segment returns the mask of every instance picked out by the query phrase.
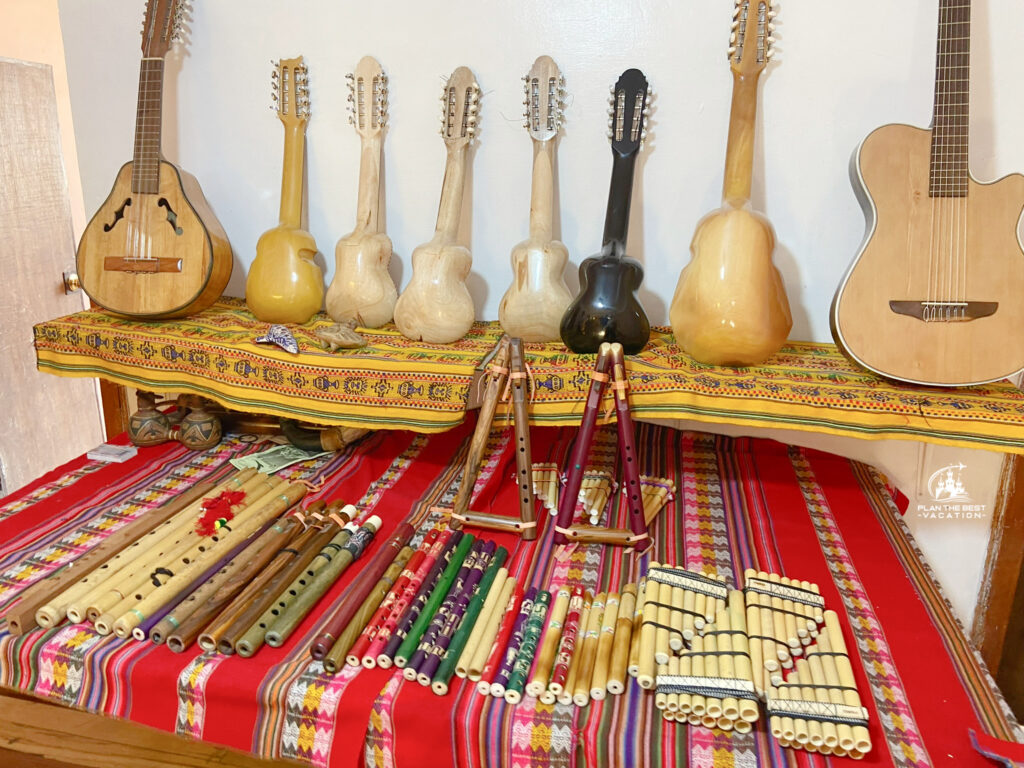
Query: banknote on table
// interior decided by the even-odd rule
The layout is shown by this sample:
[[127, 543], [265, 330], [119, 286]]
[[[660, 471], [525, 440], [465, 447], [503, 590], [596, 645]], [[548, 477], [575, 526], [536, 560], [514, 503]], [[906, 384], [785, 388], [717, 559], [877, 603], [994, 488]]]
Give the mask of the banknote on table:
[[262, 473], [272, 474], [294, 464], [306, 461], [330, 454], [331, 451], [310, 452], [291, 445], [281, 445], [262, 452], [231, 459], [230, 463], [237, 469], [253, 468]]

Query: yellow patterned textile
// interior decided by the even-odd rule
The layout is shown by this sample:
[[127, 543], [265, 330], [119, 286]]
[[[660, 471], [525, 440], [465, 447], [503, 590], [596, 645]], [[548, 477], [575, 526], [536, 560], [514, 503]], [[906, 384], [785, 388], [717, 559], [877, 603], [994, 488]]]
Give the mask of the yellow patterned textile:
[[[232, 409], [294, 418], [319, 424], [441, 432], [462, 422], [471, 373], [502, 334], [497, 323], [476, 323], [463, 340], [447, 345], [410, 342], [391, 325], [379, 330], [358, 330], [370, 343], [362, 349], [328, 353], [313, 331], [332, 322], [323, 314], [291, 329], [300, 347], [294, 355], [272, 345], [254, 343], [269, 327], [249, 314], [242, 299], [225, 298], [206, 311], [185, 320], [146, 322], [116, 317], [104, 311], [84, 311], [34, 327], [39, 370], [66, 376], [98, 376], [147, 390], [192, 393], [208, 397]], [[695, 362], [678, 348], [670, 331], [655, 328], [645, 351], [628, 359], [631, 407], [636, 419], [687, 419], [700, 422], [785, 428], [875, 439], [911, 439], [1024, 453], [1024, 394], [1007, 381], [961, 389], [930, 388], [893, 383], [857, 368], [829, 344], [789, 342], [765, 364], [748, 368], [715, 367]], [[531, 423], [549, 425], [576, 425], [584, 407], [594, 357], [572, 354], [560, 343], [526, 344], [532, 386]], [[614, 418], [609, 391], [604, 420]]]

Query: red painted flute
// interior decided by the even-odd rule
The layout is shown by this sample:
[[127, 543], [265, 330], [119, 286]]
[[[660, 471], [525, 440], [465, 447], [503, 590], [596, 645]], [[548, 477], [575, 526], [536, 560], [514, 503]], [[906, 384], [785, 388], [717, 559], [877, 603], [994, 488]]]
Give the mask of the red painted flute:
[[573, 591], [569, 602], [569, 606], [559, 644], [552, 673], [548, 686], [548, 690], [557, 695], [563, 690], [568, 676], [569, 668], [576, 646], [579, 633], [579, 626], [584, 600], [584, 589], [580, 586], [576, 586]]
[[517, 583], [507, 605], [496, 636], [485, 664], [482, 670], [477, 687], [478, 692], [484, 695], [490, 695], [490, 687], [496, 673], [502, 662], [520, 610], [524, 595], [524, 591], [521, 585]]
[[642, 494], [634, 435], [635, 431], [627, 395], [628, 382], [626, 378], [622, 344], [614, 343], [611, 347], [611, 359], [613, 370], [615, 395], [614, 399], [617, 413], [617, 434], [623, 474], [622, 496], [626, 499], [630, 528], [639, 550], [645, 549], [649, 543], [647, 524], [643, 509]]

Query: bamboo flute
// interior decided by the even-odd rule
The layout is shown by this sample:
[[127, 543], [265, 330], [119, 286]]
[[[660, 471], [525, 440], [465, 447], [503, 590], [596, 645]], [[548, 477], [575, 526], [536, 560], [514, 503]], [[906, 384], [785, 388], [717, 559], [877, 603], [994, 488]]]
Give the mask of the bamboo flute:
[[286, 484], [282, 493], [277, 495], [244, 523], [222, 539], [218, 548], [207, 550], [165, 582], [158, 591], [153, 592], [145, 599], [139, 602], [115, 622], [114, 631], [120, 637], [125, 637], [149, 615], [157, 611], [179, 593], [183, 585], [187, 584], [206, 568], [221, 547], [227, 546], [227, 542], [246, 538], [261, 527], [268, 519], [273, 519], [298, 502], [306, 494], [306, 489], [300, 485]]
[[[708, 678], [720, 678], [718, 647], [719, 636], [709, 632], [702, 637], [704, 656], [704, 675]], [[723, 702], [718, 696], [705, 696], [706, 714], [717, 721], [724, 713]]]
[[[678, 712], [682, 715], [690, 715], [692, 712], [692, 694], [684, 691], [678, 694]], [[689, 652], [684, 652], [679, 658], [679, 674], [684, 677], [689, 677], [693, 675], [692, 664], [692, 657]]]
[[[143, 624], [148, 624], [159, 615], [159, 620], [151, 625], [154, 627], [170, 615], [177, 626], [170, 622], [172, 635], [165, 634], [172, 652], [180, 652], [191, 645], [216, 611], [260, 569], [272, 555], [272, 551], [264, 552], [268, 541], [275, 539], [273, 547], [287, 541], [300, 525], [294, 518], [289, 516], [286, 520], [270, 520], [256, 537], [239, 542], [217, 562], [182, 591], [183, 599], [172, 601]], [[149, 630], [143, 625], [133, 628], [132, 635], [136, 640], [146, 640]], [[213, 608], [206, 608], [225, 587], [230, 590], [220, 603], [213, 603]], [[280, 534], [274, 529], [280, 527]]]
[[355, 507], [345, 507], [321, 525], [309, 527], [297, 536], [290, 546], [281, 549], [264, 571], [231, 602], [199, 637], [199, 646], [206, 652], [216, 650], [225, 654], [234, 654], [237, 640], [263, 612], [276, 597], [285, 584], [289, 583], [321, 550], [322, 546], [334, 538], [350, 519], [349, 508], [354, 512]]
[[[640, 686], [645, 689], [653, 689], [655, 678], [655, 659], [658, 616], [658, 603], [660, 599], [660, 584], [652, 578], [648, 578], [646, 584], [639, 642], [638, 663], [636, 678]], [[657, 565], [651, 562], [651, 568]]]
[[514, 577], [506, 580], [505, 589], [509, 594], [503, 605], [502, 612], [495, 634], [488, 647], [481, 647], [472, 662], [469, 678], [477, 682], [477, 692], [483, 695], [490, 695], [490, 687], [505, 650], [508, 645], [524, 592]]
[[456, 665], [455, 672], [459, 677], [468, 678], [473, 659], [483, 648], [484, 653], [489, 648], [501, 617], [501, 609], [507, 601], [512, 588], [506, 591], [505, 586], [509, 579], [508, 569], [500, 566], [487, 593], [479, 613]]
[[503, 547], [498, 547], [488, 564], [486, 570], [480, 580], [475, 593], [462, 611], [462, 618], [447, 644], [446, 653], [441, 657], [436, 670], [431, 675], [431, 688], [437, 695], [445, 695], [448, 691], [449, 684], [454, 674], [459, 659], [477, 622], [484, 603], [498, 574], [502, 570], [509, 552]]
[[[426, 573], [409, 584], [408, 591], [413, 597], [403, 596], [402, 600], [408, 599], [408, 604], [400, 615], [394, 616], [394, 626], [388, 625], [389, 636], [377, 658], [378, 665], [383, 668], [390, 668], [394, 663], [394, 656], [432, 593], [437, 582], [450, 562], [460, 540], [464, 534], [460, 531], [445, 529], [435, 546], [439, 551]], [[318, 643], [330, 634], [324, 631], [311, 648], [311, 655], [317, 659]]]
[[[827, 677], [835, 678], [835, 682], [829, 678], [829, 685], [841, 685], [844, 704], [861, 709], [862, 705], [837, 614], [833, 611], [824, 611], [823, 618], [827, 629], [819, 633], [818, 641], [823, 667]], [[870, 733], [864, 725], [853, 725], [849, 736], [843, 739], [844, 731], [840, 729], [840, 747], [849, 751], [854, 751], [864, 754], [871, 750]]]
[[[801, 696], [803, 700], [812, 702], [818, 700], [815, 691], [807, 659], [802, 658], [795, 660], [795, 675], [801, 687]], [[807, 721], [808, 743], [818, 749], [824, 745], [823, 723], [810, 717]]]
[[414, 552], [410, 546], [403, 546], [387, 568], [365, 597], [347, 627], [342, 632], [329, 653], [323, 660], [324, 669], [328, 672], [334, 674], [346, 663], [352, 666], [360, 666], [361, 659], [357, 656], [347, 656], [363, 628], [380, 605], [389, 589], [400, 575]]
[[[359, 559], [370, 545], [381, 525], [381, 519], [372, 514], [330, 560], [322, 566], [313, 571], [314, 561], [303, 575], [299, 577], [285, 593], [289, 595], [294, 588], [298, 594], [284, 606], [266, 631], [265, 642], [272, 647], [280, 647], [309, 613], [315, 604], [333, 585], [355, 560]], [[394, 549], [386, 548], [377, 554], [384, 564], [385, 570], [406, 543], [393, 543]], [[278, 606], [282, 603], [279, 597]]]
[[537, 653], [531, 676], [525, 687], [526, 693], [537, 698], [547, 689], [551, 671], [554, 664], [571, 596], [575, 595], [578, 590], [582, 595], [582, 588], [571, 589], [564, 583], [558, 590], [552, 603], [543, 633], [539, 641]]
[[[503, 582], [494, 607], [481, 634], [466, 666], [464, 677], [474, 682], [479, 682], [482, 678], [487, 662], [494, 650], [495, 643], [506, 623], [510, 632], [514, 616], [510, 616], [506, 622], [506, 617], [518, 604], [517, 593], [521, 592], [514, 577], [506, 577]], [[497, 590], [497, 582], [492, 588], [492, 594]], [[491, 681], [487, 680], [488, 689]]]
[[[845, 704], [841, 692], [835, 688], [829, 686], [821, 660], [821, 656], [809, 650], [806, 660], [817, 701], [827, 704]], [[823, 745], [833, 749], [839, 745], [839, 737], [836, 723], [822, 722]], [[852, 728], [850, 734], [852, 738]]]
[[451, 558], [403, 639], [393, 658], [396, 666], [403, 668], [415, 653], [422, 637], [438, 608], [443, 601], [461, 569], [476, 545], [475, 536], [463, 533], [452, 553]]
[[580, 621], [586, 596], [582, 586], [575, 586], [569, 600], [564, 624], [559, 641], [550, 680], [547, 686], [548, 690], [556, 696], [563, 691], [568, 677], [570, 665], [575, 652], [580, 629]]
[[[666, 709], [674, 714], [679, 711], [679, 701], [680, 695], [677, 691], [667, 695]], [[674, 656], [669, 659], [668, 668], [668, 674], [675, 676], [680, 674], [680, 657]]]
[[[195, 531], [196, 521], [193, 516], [182, 516], [166, 534], [149, 542], [139, 549], [133, 558], [68, 607], [68, 616], [80, 622], [86, 618], [97, 624], [97, 632], [108, 634], [114, 619], [132, 604], [131, 594], [141, 590], [144, 594], [151, 579], [155, 581], [160, 573], [179, 567], [179, 563], [187, 564], [199, 554], [216, 546], [221, 535], [202, 536]], [[279, 478], [256, 474], [238, 489], [245, 496], [230, 508], [238, 518], [249, 510], [260, 507], [266, 499], [273, 498], [273, 494], [283, 481]]]
[[52, 627], [67, 615], [68, 608], [79, 600], [99, 583], [131, 561], [153, 541], [157, 540], [178, 525], [182, 519], [193, 520], [195, 512], [199, 510], [203, 501], [217, 496], [227, 490], [238, 489], [255, 474], [255, 470], [243, 470], [217, 486], [135, 540], [129, 545], [119, 550], [108, 559], [62, 591], [51, 601], [37, 611], [36, 620], [39, 625], [46, 628]]
[[605, 608], [597, 644], [596, 654], [590, 687], [590, 697], [595, 700], [605, 700], [607, 693], [607, 688], [613, 642], [620, 606], [620, 597], [618, 593], [609, 593], [605, 603]]
[[[668, 711], [668, 701], [669, 695], [664, 688], [660, 681], [666, 676], [670, 674], [670, 665], [667, 661], [665, 664], [659, 664], [657, 670], [657, 678], [658, 682], [655, 688], [655, 704], [656, 708], [664, 713]], [[676, 661], [677, 659], [674, 655], [668, 661]]]
[[[215, 488], [215, 482], [207, 480], [199, 482], [156, 508], [143, 512], [134, 520], [124, 525], [94, 547], [54, 572], [42, 578], [21, 592], [18, 602], [6, 615], [8, 631], [16, 637], [38, 626], [36, 615], [65, 589], [73, 583], [90, 574], [117, 553], [179, 513]], [[50, 619], [50, 625], [54, 624], [54, 619]]]
[[453, 591], [439, 610], [437, 620], [433, 622], [425, 637], [430, 636], [430, 643], [424, 650], [424, 657], [416, 667], [417, 673], [416, 679], [424, 687], [430, 686], [457, 630], [465, 616], [466, 610], [492, 559], [504, 552], [503, 561], [508, 552], [502, 548], [496, 551], [496, 544], [492, 541], [486, 541], [474, 567], [470, 570], [460, 588]]
[[566, 678], [561, 690], [557, 695], [557, 702], [567, 706], [572, 706], [576, 679], [579, 669], [582, 653], [583, 637], [589, 622], [591, 607], [591, 599], [585, 592], [583, 606], [581, 612], [572, 655], [568, 667]]
[[[752, 630], [748, 626], [746, 620], [747, 616], [742, 591], [732, 590], [729, 595], [727, 606], [730, 627], [734, 631], [731, 635], [732, 649], [738, 653], [733, 659], [733, 669], [738, 679], [748, 681], [754, 686], [754, 697], [760, 694], [755, 669], [759, 669], [763, 673], [763, 667], [758, 668], [753, 663], [750, 650], [751, 646], [748, 635]], [[740, 719], [751, 723], [756, 721], [759, 715], [758, 704], [755, 698], [741, 698], [737, 700], [738, 715]]]
[[602, 592], [595, 596], [592, 603], [585, 634], [582, 639], [582, 645], [580, 649], [580, 659], [574, 683], [573, 696], [573, 703], [579, 706], [586, 706], [589, 700], [592, 676], [595, 662], [600, 631], [602, 625], [607, 594]]
[[633, 616], [635, 608], [637, 585], [629, 582], [622, 590], [612, 646], [612, 653], [607, 682], [607, 692], [617, 696], [624, 692], [632, 637], [633, 623]]
[[518, 704], [521, 699], [526, 680], [533, 662], [540, 636], [551, 599], [550, 593], [539, 589], [532, 604], [532, 608], [529, 617], [523, 627], [523, 638], [510, 673], [504, 688], [504, 700], [511, 704]]
[[[503, 697], [524, 636], [525, 625], [531, 615], [538, 591], [537, 587], [530, 587], [521, 598], [510, 632], [509, 639], [505, 646], [496, 648], [498, 654], [497, 658], [492, 654], [487, 666], [491, 666], [494, 661], [495, 670], [488, 691], [492, 696]], [[481, 678], [486, 677], [486, 671]]]
[[[704, 648], [703, 638], [698, 635], [693, 638], [689, 651], [686, 655], [690, 660], [690, 674], [694, 677], [705, 677], [705, 658], [703, 654]], [[691, 694], [690, 701], [691, 713], [700, 717], [705, 716], [707, 712], [706, 697], [699, 694]]]
[[645, 607], [647, 578], [641, 577], [637, 589], [630, 640], [627, 671], [630, 676], [635, 678], [639, 670], [640, 646], [642, 631], [642, 625]]
[[[436, 527], [428, 531], [381, 602], [350, 650], [348, 655], [358, 655], [360, 664], [368, 669], [377, 665], [376, 657], [386, 642], [384, 634], [385, 626], [396, 611], [401, 612], [408, 604], [399, 602], [406, 591], [409, 584], [416, 576], [439, 540], [441, 531]], [[390, 636], [390, 628], [386, 635]]]

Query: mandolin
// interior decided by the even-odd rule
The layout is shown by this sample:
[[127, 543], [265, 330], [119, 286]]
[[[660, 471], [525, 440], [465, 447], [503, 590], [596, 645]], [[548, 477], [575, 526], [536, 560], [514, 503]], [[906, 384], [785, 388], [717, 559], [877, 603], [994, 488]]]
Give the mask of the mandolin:
[[722, 207], [704, 217], [698, 224], [691, 243], [691, 261], [681, 272], [670, 308], [670, 320], [678, 345], [695, 359], [708, 364], [746, 366], [762, 362], [782, 346], [793, 323], [782, 279], [772, 260], [776, 234], [767, 218], [750, 207], [758, 80], [772, 56], [773, 11], [769, 0], [742, 0], [736, 3], [728, 55], [733, 78], [732, 102], [726, 156]]
[[348, 75], [350, 121], [360, 138], [361, 146], [356, 228], [338, 241], [335, 252], [336, 270], [326, 296], [326, 312], [337, 322], [355, 321], [361, 326], [377, 328], [391, 321], [398, 293], [388, 270], [392, 252], [392, 243], [387, 234], [380, 230], [379, 213], [383, 134], [387, 119], [387, 77], [374, 57], [366, 56], [359, 63], [354, 73]]
[[1024, 253], [1017, 233], [1024, 204], [1024, 176], [1015, 174], [985, 185], [972, 178], [968, 167], [970, 0], [940, 0], [933, 121], [930, 130], [895, 124], [878, 128], [861, 143], [850, 166], [853, 185], [867, 217], [867, 236], [838, 288], [832, 304], [831, 323], [835, 342], [853, 361], [883, 376], [913, 383], [943, 386], [959, 386], [983, 383], [1007, 377], [1024, 368]]
[[572, 298], [562, 276], [568, 260], [568, 252], [564, 244], [553, 238], [553, 191], [555, 143], [562, 124], [562, 111], [565, 93], [564, 80], [555, 62], [549, 56], [540, 56], [524, 79], [525, 98], [524, 124], [532, 140], [534, 153], [530, 213], [530, 236], [514, 247], [511, 257], [514, 278], [499, 306], [499, 322], [508, 335], [530, 342], [556, 341], [559, 337], [559, 323]]
[[457, 237], [462, 205], [468, 148], [476, 133], [480, 91], [472, 72], [467, 67], [459, 67], [450, 76], [441, 94], [441, 133], [448, 152], [434, 238], [414, 250], [411, 257], [413, 273], [410, 281], [396, 303], [394, 320], [400, 332], [409, 339], [434, 343], [450, 343], [463, 337], [471, 327], [475, 317], [474, 305], [465, 282], [472, 265], [470, 249], [457, 243]]
[[162, 105], [164, 58], [180, 31], [185, 7], [180, 0], [148, 0], [142, 36], [142, 53], [133, 160], [120, 168], [111, 192], [85, 229], [77, 253], [77, 271], [84, 289], [94, 303], [120, 315], [151, 319], [181, 317], [201, 311], [220, 297], [231, 275], [233, 256], [227, 237], [203, 195], [197, 179], [164, 159], [161, 153]]
[[307, 68], [300, 57], [279, 60], [272, 73], [272, 106], [284, 126], [285, 136], [279, 225], [265, 232], [257, 241], [256, 256], [247, 276], [245, 297], [247, 306], [259, 320], [270, 323], [304, 323], [320, 310], [324, 296], [323, 279], [320, 267], [314, 261], [318, 248], [311, 234], [301, 228], [303, 171], [305, 133], [310, 114]]
[[611, 141], [613, 165], [601, 253], [583, 261], [579, 267], [580, 292], [563, 315], [560, 324], [560, 337], [571, 350], [578, 353], [596, 353], [602, 343], [620, 342], [627, 354], [637, 353], [645, 346], [650, 334], [650, 324], [636, 295], [643, 277], [643, 270], [639, 262], [626, 256], [626, 240], [636, 159], [646, 135], [645, 123], [648, 113], [649, 86], [644, 74], [638, 69], [625, 70], [611, 90], [608, 134]]

